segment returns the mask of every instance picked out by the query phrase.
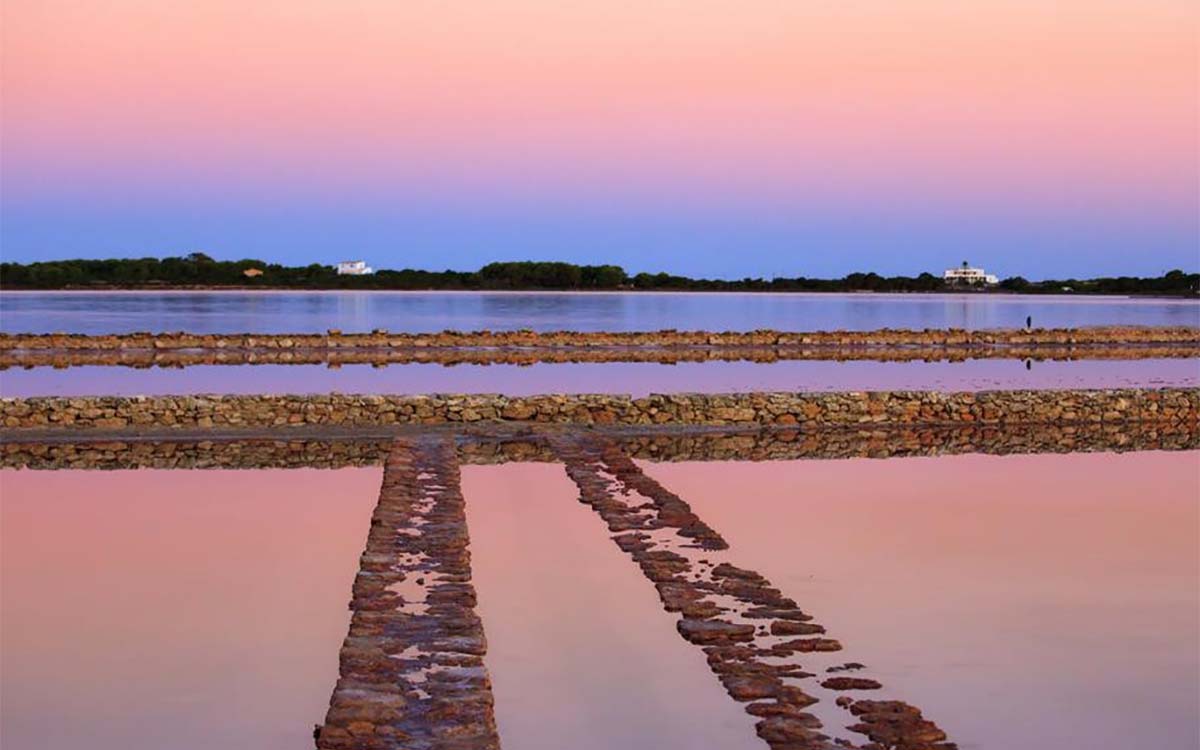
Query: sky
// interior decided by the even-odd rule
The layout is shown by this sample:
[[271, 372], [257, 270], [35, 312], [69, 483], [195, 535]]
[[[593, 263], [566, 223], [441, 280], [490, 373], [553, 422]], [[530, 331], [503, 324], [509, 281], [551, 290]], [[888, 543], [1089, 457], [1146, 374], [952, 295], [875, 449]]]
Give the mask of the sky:
[[288, 0], [169, 2], [158, 0], [3, 0], [0, 257], [7, 261], [176, 255], [199, 250], [221, 259], [258, 258], [292, 265], [360, 258], [382, 268], [473, 269], [495, 260], [552, 259], [712, 277], [839, 276], [856, 270], [913, 275], [968, 261], [1004, 276], [1150, 275], [1200, 268], [1199, 7], [1193, 0], [736, 0], [488, 0]]

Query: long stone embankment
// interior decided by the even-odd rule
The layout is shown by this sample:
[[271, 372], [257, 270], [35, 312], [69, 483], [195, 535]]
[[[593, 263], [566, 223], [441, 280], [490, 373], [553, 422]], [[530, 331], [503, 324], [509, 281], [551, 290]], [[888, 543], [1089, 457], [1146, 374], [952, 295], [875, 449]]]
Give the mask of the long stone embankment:
[[381, 366], [419, 364], [447, 366], [470, 365], [517, 365], [584, 363], [630, 363], [675, 364], [715, 362], [736, 362], [769, 363], [791, 361], [958, 362], [976, 359], [1004, 359], [1043, 361], [1165, 359], [1200, 357], [1200, 346], [1189, 344], [1096, 344], [1074, 345], [1023, 344], [999, 346], [760, 346], [646, 347], [426, 348], [178, 349], [0, 350], [0, 371], [12, 368], [65, 368], [87, 366], [112, 366], [138, 369], [225, 365], [314, 365], [334, 368], [355, 365]]
[[280, 364], [519, 364], [575, 362], [665, 362], [820, 360], [959, 360], [978, 358], [1063, 359], [1100, 358], [1110, 359], [1200, 357], [1200, 327], [1096, 327], [1068, 329], [997, 329], [972, 331], [953, 329], [805, 332], [761, 331], [739, 332], [676, 331], [632, 332], [534, 332], [530, 331], [413, 333], [240, 334], [142, 333], [103, 335], [65, 334], [0, 334], [0, 368], [82, 366], [175, 367], [197, 365]]
[[786, 331], [766, 330], [717, 332], [665, 330], [640, 332], [534, 331], [530, 330], [421, 333], [407, 333], [378, 330], [368, 333], [343, 333], [333, 329], [326, 333], [200, 334], [183, 332], [110, 334], [100, 335], [56, 333], [44, 334], [0, 334], [0, 349], [209, 349], [302, 348], [511, 347], [718, 346], [777, 346], [1008, 345], [1031, 344], [1070, 345], [1132, 343], [1147, 344], [1183, 343], [1200, 344], [1200, 328], [1183, 326], [1169, 327], [1099, 326], [1093, 327], [1046, 329], [881, 329], [869, 331]]
[[[1146, 422], [1051, 425], [1036, 424], [878, 427], [874, 426], [823, 430], [719, 428], [683, 429], [674, 427], [608, 430], [556, 426], [510, 430], [499, 424], [466, 431], [458, 427], [397, 429], [395, 434], [415, 437], [452, 436], [458, 446], [459, 461], [465, 464], [501, 464], [509, 462], [555, 462], [559, 459], [547, 441], [556, 432], [602, 434], [633, 458], [657, 462], [692, 461], [772, 461], [781, 460], [922, 457], [967, 454], [1002, 455], [1095, 452], [1200, 450], [1200, 425], [1193, 421], [1169, 423]], [[334, 468], [381, 465], [393, 440], [374, 435], [338, 438], [312, 437], [309, 430], [292, 430], [286, 438], [249, 438], [235, 434], [202, 439], [173, 432], [152, 437], [123, 435], [106, 431], [60, 431], [50, 440], [33, 431], [0, 432], [0, 468], [41, 470], [210, 469], [251, 469]]]
[[252, 395], [41, 397], [0, 399], [0, 424], [9, 430], [59, 428], [77, 430], [333, 427], [372, 427], [502, 422], [592, 425], [751, 425], [809, 428], [881, 425], [963, 425], [1127, 423], [1132, 422], [1193, 422], [1200, 418], [1200, 388], [1153, 389], [1061, 390], [1007, 390], [972, 392], [907, 391], [843, 392], [755, 392], [724, 394], [654, 394], [640, 399], [625, 395], [594, 394], [517, 396], [491, 395]]

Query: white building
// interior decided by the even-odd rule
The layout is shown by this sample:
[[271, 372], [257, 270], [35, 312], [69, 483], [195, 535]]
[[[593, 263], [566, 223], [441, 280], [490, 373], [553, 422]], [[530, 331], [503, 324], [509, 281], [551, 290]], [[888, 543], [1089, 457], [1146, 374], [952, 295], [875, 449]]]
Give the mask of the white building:
[[994, 285], [1000, 282], [996, 275], [988, 274], [981, 268], [970, 267], [965, 260], [961, 267], [948, 269], [943, 272], [943, 281], [952, 284], [979, 284]]
[[363, 260], [356, 260], [352, 261], [342, 261], [337, 264], [337, 275], [369, 275], [374, 273], [374, 269], [369, 266]]

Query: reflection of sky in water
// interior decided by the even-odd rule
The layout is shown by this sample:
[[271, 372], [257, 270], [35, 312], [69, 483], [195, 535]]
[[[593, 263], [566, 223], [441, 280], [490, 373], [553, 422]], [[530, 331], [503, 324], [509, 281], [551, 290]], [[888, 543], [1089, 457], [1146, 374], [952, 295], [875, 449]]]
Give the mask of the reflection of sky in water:
[[647, 330], [664, 328], [726, 330], [769, 328], [789, 330], [963, 327], [967, 328], [1022, 327], [1028, 315], [1040, 327], [1116, 324], [1200, 326], [1200, 302], [1188, 300], [1103, 298], [1023, 297], [1012, 295], [723, 294], [597, 293], [593, 294], [463, 293], [269, 292], [76, 293], [0, 293], [0, 330], [103, 333], [136, 331], [257, 332], [323, 331], [331, 327], [353, 332], [381, 328], [397, 331], [422, 331], [532, 328], [538, 330]]
[[728, 697], [698, 651], [680, 638], [675, 629], [676, 616], [663, 611], [657, 596], [635, 565], [613, 544], [602, 521], [577, 501], [578, 490], [559, 464], [508, 464], [501, 466], [464, 466], [462, 477], [479, 611], [488, 640], [488, 664], [496, 700], [496, 716], [503, 747], [519, 749], [626, 750], [767, 750], [754, 728], [755, 719]]
[[[1192, 747], [1200, 692], [1197, 451], [1132, 453], [640, 464], [729, 542], [728, 559], [762, 574], [844, 644], [844, 659], [859, 661], [886, 686], [879, 696], [910, 701], [966, 748], [1115, 749]], [[373, 469], [262, 471], [1, 471], [0, 544], [4, 549], [2, 719], [6, 747], [77, 748], [311, 747], [311, 727], [324, 716], [348, 619], [345, 606], [381, 478]], [[584, 504], [559, 464], [518, 463], [462, 467], [475, 587], [487, 637], [499, 728], [506, 747], [655, 750], [763, 748], [742, 705], [728, 697], [696, 648], [685, 642], [638, 567], [612, 543], [605, 523]]]
[[1000, 456], [970, 455], [880, 460], [640, 463], [647, 473], [690, 504], [692, 510], [727, 540], [738, 565], [760, 572], [843, 642], [845, 658], [864, 663], [892, 695], [917, 705], [963, 748], [1044, 750], [1196, 747], [1196, 708], [1200, 702], [1200, 547], [1197, 543], [1200, 452], [1152, 452]]
[[319, 365], [194, 366], [182, 369], [141, 369], [89, 366], [57, 370], [50, 368], [0, 371], [0, 396], [56, 395], [123, 395], [202, 392], [221, 393], [263, 393], [365, 392], [392, 393], [467, 392], [519, 395], [553, 392], [596, 392], [644, 394], [654, 392], [695, 392], [918, 389], [947, 390], [1183, 386], [1200, 386], [1200, 359], [1096, 360], [1023, 362], [1018, 360], [985, 359], [956, 362], [787, 361], [765, 364], [746, 362], [714, 362], [665, 365], [650, 363], [571, 363], [524, 366], [403, 364], [377, 368], [369, 365], [347, 365], [334, 369]]
[[347, 603], [380, 485], [381, 467], [336, 470], [72, 471], [0, 471], [0, 546], [3, 550], [3, 626], [0, 717], [4, 747], [49, 750], [159, 748], [175, 750], [312, 748], [312, 726], [323, 720], [338, 673], [338, 651], [350, 624]]

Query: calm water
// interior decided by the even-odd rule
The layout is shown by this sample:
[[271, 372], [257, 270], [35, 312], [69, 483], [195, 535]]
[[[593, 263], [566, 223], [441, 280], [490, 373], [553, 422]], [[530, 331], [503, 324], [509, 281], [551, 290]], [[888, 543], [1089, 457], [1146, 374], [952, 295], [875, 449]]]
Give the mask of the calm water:
[[380, 484], [381, 468], [335, 470], [46, 472], [0, 471], [0, 663], [0, 745], [7, 750], [209, 750], [216, 747], [264, 750], [312, 748], [312, 726], [323, 721], [338, 670], [338, 653], [350, 620], [346, 606]]
[[1029, 315], [1037, 326], [1056, 327], [1111, 324], [1200, 326], [1200, 301], [1186, 300], [990, 295], [755, 294], [645, 293], [585, 293], [218, 292], [0, 293], [0, 331], [106, 333], [141, 331], [246, 332], [321, 332], [334, 327], [348, 332], [384, 328], [395, 331], [492, 330], [527, 328], [538, 330], [632, 330], [679, 329], [746, 330], [764, 328], [788, 330], [964, 327], [968, 328], [1021, 327]]
[[[641, 464], [730, 542], [730, 558], [763, 574], [821, 622], [846, 648], [828, 659], [862, 661], [892, 695], [918, 706], [966, 750], [1188, 748], [1197, 747], [1200, 663], [1200, 454], [1192, 452], [749, 463]], [[681, 639], [637, 566], [610, 542], [600, 517], [576, 502], [577, 491], [557, 466], [514, 464], [464, 469], [480, 610], [487, 633], [501, 738], [511, 747], [544, 749], [759, 748], [749, 716], [719, 689], [699, 650]], [[1013, 476], [1023, 477], [1020, 492], [1011, 491]]]
[[[916, 704], [966, 750], [1195, 748], [1200, 663], [1200, 453], [951, 456], [928, 459], [640, 464], [730, 542], [729, 559], [760, 572], [824, 624], [846, 649], [821, 658], [863, 662], [891, 696]], [[378, 468], [329, 471], [0, 471], [3, 628], [0, 719], [3, 747], [18, 750], [311, 747], [311, 727], [324, 716], [348, 619], [345, 606], [379, 485]], [[478, 607], [487, 634], [497, 720], [505, 747], [536, 750], [762, 749], [750, 716], [721, 689], [698, 648], [684, 641], [637, 565], [611, 542], [604, 521], [584, 504], [560, 464], [510, 464], [462, 468]]]
[[727, 696], [706, 665], [703, 654], [676, 635], [675, 616], [664, 611], [653, 587], [610, 540], [601, 519], [577, 501], [578, 489], [560, 466], [549, 464], [512, 464], [463, 467], [463, 487], [472, 539], [473, 575], [489, 646], [487, 661], [493, 682], [497, 722], [504, 747], [532, 750], [691, 750], [698, 747], [725, 750], [766, 750], [754, 733], [754, 720]]
[[202, 393], [496, 393], [526, 395], [555, 392], [626, 393], [641, 396], [649, 393], [916, 389], [923, 390], [985, 390], [990, 389], [1200, 386], [1200, 359], [1090, 360], [1030, 362], [985, 359], [960, 362], [786, 361], [772, 363], [712, 362], [667, 365], [652, 363], [542, 363], [526, 366], [405, 364], [380, 367], [352, 364], [333, 369], [320, 365], [193, 366], [182, 369], [136, 369], [121, 367], [85, 366], [59, 370], [48, 368], [0, 370], [0, 396], [17, 397], [44, 395], [144, 395]]

